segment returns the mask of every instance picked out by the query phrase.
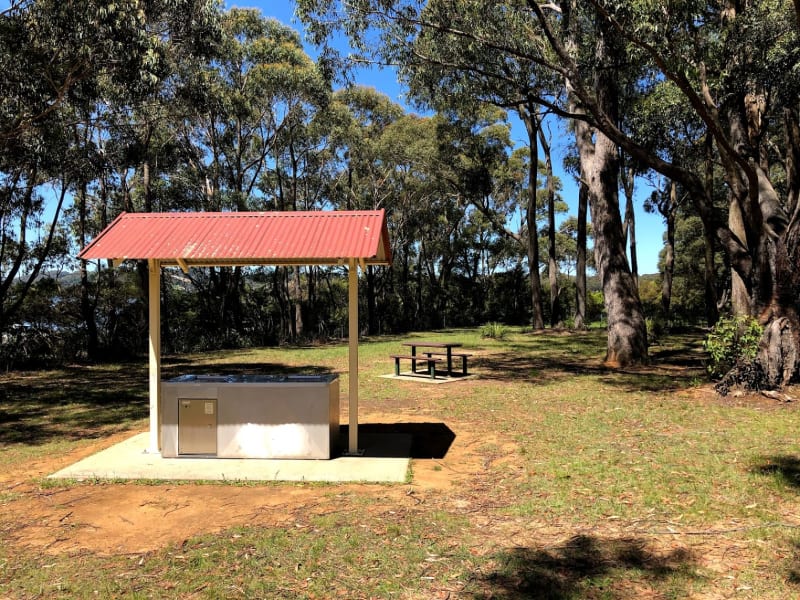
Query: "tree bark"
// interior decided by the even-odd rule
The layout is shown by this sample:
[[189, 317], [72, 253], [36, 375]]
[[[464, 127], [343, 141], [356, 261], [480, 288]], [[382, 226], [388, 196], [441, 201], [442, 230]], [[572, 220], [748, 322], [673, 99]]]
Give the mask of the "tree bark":
[[[99, 343], [94, 304], [91, 299], [90, 284], [86, 260], [80, 260], [80, 308], [82, 318], [86, 327], [86, 348], [88, 358], [93, 361], [98, 358]], [[87, 185], [84, 181], [78, 193], [79, 228], [78, 235], [78, 241], [81, 248], [85, 247], [87, 236], [87, 204], [86, 199]]]
[[634, 282], [638, 290], [638, 260], [636, 244], [636, 234], [634, 204], [634, 173], [632, 168], [624, 166], [621, 171], [624, 192], [626, 200], [625, 219], [623, 228], [624, 232], [623, 236], [628, 240], [630, 251], [630, 267]]
[[526, 128], [529, 143], [530, 153], [526, 210], [526, 222], [528, 233], [527, 253], [528, 257], [532, 307], [531, 322], [533, 329], [544, 329], [544, 324], [541, 285], [539, 265], [538, 227], [536, 217], [536, 199], [538, 168], [538, 128], [533, 116], [535, 107], [524, 106], [518, 111]]
[[587, 233], [588, 187], [581, 176], [581, 180], [579, 184], [577, 227], [577, 249], [576, 272], [576, 310], [574, 323], [576, 329], [582, 329], [586, 327], [587, 282], [586, 274]]
[[[709, 327], [713, 327], [719, 319], [720, 303], [717, 287], [717, 282], [715, 262], [714, 232], [709, 230], [703, 221], [704, 259], [704, 290], [706, 321]], [[705, 173], [704, 186], [709, 192], [714, 189], [714, 146], [712, 136], [707, 136], [705, 147], [706, 153], [704, 160], [705, 164]]]
[[[646, 325], [637, 289], [627, 259], [619, 206], [619, 151], [617, 145], [601, 131], [591, 128], [587, 122], [577, 119], [574, 123], [582, 176], [588, 188], [588, 199], [593, 226], [596, 267], [601, 280], [608, 323], [606, 364], [613, 367], [647, 363], [648, 359]], [[615, 58], [615, 34], [606, 22], [600, 22], [595, 50], [598, 68], [593, 87], [599, 104], [612, 122], [617, 122], [618, 96], [614, 71], [610, 64]], [[580, 109], [580, 102], [574, 98], [573, 105]], [[568, 80], [567, 89], [573, 89]]]
[[555, 199], [556, 200], [555, 180], [553, 171], [551, 149], [547, 139], [541, 127], [541, 117], [537, 112], [534, 117], [536, 119], [539, 138], [545, 159], [545, 166], [548, 215], [548, 275], [550, 291], [550, 327], [556, 327], [561, 321], [560, 294], [558, 278], [559, 271], [556, 250]]
[[[750, 291], [746, 283], [739, 270], [731, 268], [731, 308], [734, 316], [747, 316], [752, 315]], [[735, 235], [742, 243], [746, 243], [746, 234], [744, 222], [738, 199], [731, 193], [730, 196], [728, 218], [728, 227], [733, 235]]]
[[677, 203], [677, 183], [671, 180], [669, 188], [669, 197], [664, 215], [666, 222], [666, 238], [665, 249], [664, 270], [662, 284], [662, 296], [661, 301], [664, 318], [669, 321], [670, 317], [671, 299], [673, 282], [675, 249], [675, 211]]
[[576, 124], [576, 131], [580, 131], [578, 145], [581, 156], [582, 170], [586, 175], [594, 234], [597, 269], [601, 280], [608, 323], [606, 364], [613, 367], [647, 363], [647, 336], [645, 322], [635, 283], [627, 262], [619, 210], [617, 181], [618, 169], [616, 145], [599, 131], [595, 133], [595, 144], [591, 143], [592, 137], [585, 124]]
[[704, 290], [705, 304], [706, 322], [709, 327], [713, 327], [719, 319], [720, 301], [717, 291], [715, 261], [714, 240], [712, 235], [704, 229]]
[[301, 267], [294, 267], [292, 270], [292, 289], [294, 321], [294, 325], [293, 329], [296, 339], [300, 337], [304, 334], [304, 325], [302, 303], [302, 292]]
[[368, 335], [378, 335], [377, 311], [376, 304], [376, 277], [373, 265], [367, 266], [366, 279], [367, 313], [367, 319]]

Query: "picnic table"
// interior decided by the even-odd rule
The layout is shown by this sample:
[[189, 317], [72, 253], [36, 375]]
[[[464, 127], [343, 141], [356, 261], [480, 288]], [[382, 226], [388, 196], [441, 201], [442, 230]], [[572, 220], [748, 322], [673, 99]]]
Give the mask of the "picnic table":
[[[462, 358], [462, 374], [467, 376], [467, 358], [470, 354], [460, 353], [453, 353], [453, 348], [459, 348], [463, 345], [459, 343], [445, 342], [414, 341], [412, 342], [405, 342], [401, 345], [411, 347], [412, 369], [415, 372], [415, 364], [414, 357], [418, 356], [417, 351], [420, 348], [432, 348], [441, 352], [423, 350], [422, 352], [428, 359], [432, 359], [432, 356], [437, 354], [446, 356], [447, 368], [448, 377], [453, 375], [452, 363], [453, 355]], [[426, 360], [422, 357], [421, 360]]]

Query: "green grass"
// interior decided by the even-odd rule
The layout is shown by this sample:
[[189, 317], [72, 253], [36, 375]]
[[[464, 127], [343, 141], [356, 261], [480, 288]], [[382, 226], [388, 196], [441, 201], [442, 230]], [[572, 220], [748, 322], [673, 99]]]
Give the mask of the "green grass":
[[[470, 364], [478, 378], [440, 387], [379, 378], [393, 369], [388, 357], [406, 338], [371, 338], [360, 344], [360, 395], [363, 414], [381, 413], [445, 424], [456, 434], [455, 444], [470, 440], [473, 467], [454, 464], [449, 459], [413, 461], [405, 495], [392, 486], [341, 489], [334, 485], [306, 486], [316, 494], [319, 512], [292, 511], [284, 524], [271, 527], [242, 524], [218, 533], [201, 535], [145, 554], [103, 556], [90, 551], [49, 555], [22, 544], [0, 544], [0, 597], [401, 598], [675, 598], [696, 597], [779, 598], [800, 597], [800, 469], [799, 412], [795, 407], [758, 400], [724, 401], [694, 387], [704, 379], [700, 335], [665, 336], [654, 349], [651, 368], [614, 371], [603, 368], [604, 332], [538, 333], [511, 328], [503, 340], [483, 338], [479, 329], [424, 333], [407, 337], [461, 342], [474, 355]], [[55, 452], [65, 453], [117, 432], [145, 427], [147, 378], [144, 364], [68, 368], [54, 372], [9, 373], [0, 377], [0, 461], [12, 472]], [[328, 371], [341, 373], [343, 398], [348, 387], [346, 345], [334, 344], [316, 347], [248, 350], [166, 358], [165, 377], [185, 372]], [[413, 476], [426, 468], [440, 477], [451, 471], [457, 483], [446, 489], [416, 490]], [[0, 491], [0, 506], [26, 502], [22, 486]], [[31, 477], [27, 486], [41, 491], [51, 485]], [[0, 536], [14, 527], [0, 516]], [[276, 484], [269, 489], [279, 493], [292, 485]]]

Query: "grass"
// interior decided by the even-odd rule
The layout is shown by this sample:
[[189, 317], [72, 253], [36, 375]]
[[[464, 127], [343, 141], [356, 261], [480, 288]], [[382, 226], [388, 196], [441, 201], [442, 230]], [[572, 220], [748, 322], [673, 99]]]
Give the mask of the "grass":
[[[486, 598], [667, 598], [704, 597], [779, 598], [800, 597], [800, 521], [800, 452], [797, 409], [755, 398], [724, 402], [701, 386], [703, 367], [699, 335], [663, 336], [649, 368], [612, 371], [602, 367], [603, 331], [530, 333], [511, 329], [503, 339], [482, 338], [478, 329], [419, 334], [415, 337], [461, 342], [471, 353], [476, 379], [439, 387], [380, 379], [392, 369], [388, 357], [405, 338], [368, 338], [360, 347], [362, 410], [443, 423], [455, 432], [455, 444], [471, 442], [461, 466], [444, 459], [412, 462], [411, 482], [401, 486], [305, 486], [315, 497], [314, 510], [287, 508], [286, 519], [270, 526], [243, 522], [218, 533], [207, 533], [145, 553], [104, 555], [90, 551], [48, 554], [19, 542], [0, 545], [0, 597], [41, 597]], [[13, 505], [48, 487], [25, 471], [31, 463], [146, 424], [146, 375], [143, 365], [115, 365], [0, 375], [0, 459], [8, 470], [30, 478], [9, 490], [0, 480], [0, 506]], [[182, 372], [329, 371], [342, 373], [342, 397], [347, 395], [347, 348], [343, 344], [295, 349], [264, 349], [167, 358], [165, 376]], [[455, 485], [418, 491], [413, 479], [426, 469], [440, 477], [452, 471]], [[0, 515], [0, 534], [13, 532], [15, 525]], [[279, 492], [293, 487], [277, 484], [268, 489]]]

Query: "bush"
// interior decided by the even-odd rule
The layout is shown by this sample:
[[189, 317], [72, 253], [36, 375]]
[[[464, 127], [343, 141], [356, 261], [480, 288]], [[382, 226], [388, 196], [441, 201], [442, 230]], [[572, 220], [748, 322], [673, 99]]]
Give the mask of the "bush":
[[752, 363], [756, 356], [763, 329], [755, 318], [743, 316], [721, 317], [708, 335], [704, 343], [704, 348], [709, 355], [708, 373], [714, 378], [722, 377], [736, 365]]
[[508, 328], [503, 324], [496, 322], [492, 322], [481, 326], [480, 331], [482, 338], [489, 338], [497, 340], [503, 340], [509, 332]]
[[605, 321], [605, 317], [604, 313], [605, 309], [603, 292], [599, 291], [589, 291], [587, 295], [586, 315], [585, 316], [586, 323], [603, 322]]

